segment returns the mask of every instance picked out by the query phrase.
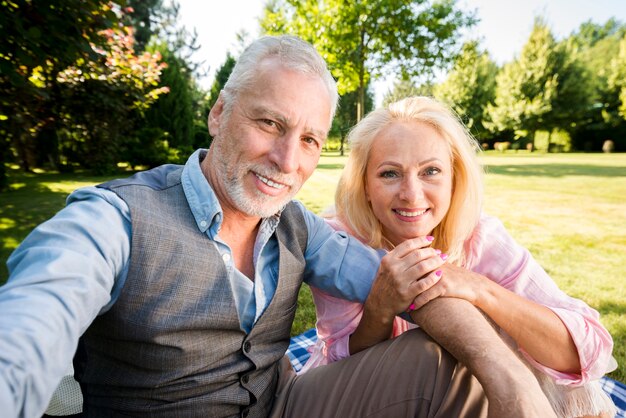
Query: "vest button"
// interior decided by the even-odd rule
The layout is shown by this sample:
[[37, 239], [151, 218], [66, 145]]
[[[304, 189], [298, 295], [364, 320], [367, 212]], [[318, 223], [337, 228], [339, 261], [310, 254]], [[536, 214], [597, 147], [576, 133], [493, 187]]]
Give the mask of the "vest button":
[[251, 348], [251, 343], [248, 341], [246, 341], [243, 346], [243, 349], [245, 353], [249, 353], [249, 352]]
[[245, 376], [242, 376], [241, 380], [243, 384], [247, 384], [249, 381], [249, 376], [247, 375], [243, 375]]

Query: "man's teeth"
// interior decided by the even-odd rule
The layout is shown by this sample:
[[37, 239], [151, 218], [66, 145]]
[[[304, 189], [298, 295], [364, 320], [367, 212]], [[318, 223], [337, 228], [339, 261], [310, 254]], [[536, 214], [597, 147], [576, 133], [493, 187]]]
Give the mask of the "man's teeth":
[[416, 211], [408, 212], [409, 211], [396, 210], [396, 213], [400, 214], [402, 216], [408, 217], [412, 217], [419, 216], [425, 213], [427, 209], [425, 209], [420, 211]]
[[281, 189], [285, 187], [287, 185], [283, 184], [277, 183], [256, 173], [255, 174], [261, 181], [269, 186], [277, 189]]

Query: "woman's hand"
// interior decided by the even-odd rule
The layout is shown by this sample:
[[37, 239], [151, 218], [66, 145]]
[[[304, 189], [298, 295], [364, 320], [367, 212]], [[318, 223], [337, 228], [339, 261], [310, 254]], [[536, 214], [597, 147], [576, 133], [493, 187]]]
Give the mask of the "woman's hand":
[[[444, 263], [437, 268], [441, 275], [438, 281], [431, 287], [416, 296], [414, 303], [415, 309], [418, 309], [437, 297], [452, 297], [464, 299], [475, 305], [481, 288], [483, 281], [488, 279], [467, 269], [448, 263]], [[441, 255], [445, 258], [447, 256]]]
[[382, 260], [376, 277], [364, 306], [362, 318], [357, 328], [350, 337], [349, 346], [350, 353], [353, 354], [389, 338], [393, 330], [393, 323], [397, 314], [415, 308], [412, 304], [416, 296], [429, 289], [439, 281], [437, 270], [443, 263], [440, 252], [430, 247], [432, 240], [427, 237], [419, 237], [404, 242], [388, 253]]
[[[376, 313], [382, 318], [388, 318], [391, 322], [396, 315], [405, 311], [411, 306], [417, 296], [429, 290], [439, 281], [442, 272], [438, 271], [444, 261], [440, 256], [440, 252], [430, 247], [432, 241], [425, 237], [420, 237], [403, 242], [391, 251], [382, 259], [378, 273], [365, 305], [365, 310]], [[417, 308], [412, 306], [411, 310]]]

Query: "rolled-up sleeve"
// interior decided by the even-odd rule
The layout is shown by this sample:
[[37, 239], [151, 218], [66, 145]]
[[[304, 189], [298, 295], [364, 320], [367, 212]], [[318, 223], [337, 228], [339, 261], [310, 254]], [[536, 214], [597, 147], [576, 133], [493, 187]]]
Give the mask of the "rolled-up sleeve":
[[581, 300], [571, 297], [562, 291], [526, 249], [517, 244], [508, 233], [500, 221], [495, 218], [483, 216], [471, 242], [470, 269], [482, 274], [517, 294], [551, 309], [561, 320], [570, 334], [577, 348], [580, 360], [581, 374], [563, 373], [538, 363], [522, 350], [524, 355], [536, 368], [553, 377], [557, 384], [578, 386], [599, 378], [611, 369], [614, 361], [611, 355], [613, 346], [612, 338], [606, 329], [599, 321], [599, 313]]

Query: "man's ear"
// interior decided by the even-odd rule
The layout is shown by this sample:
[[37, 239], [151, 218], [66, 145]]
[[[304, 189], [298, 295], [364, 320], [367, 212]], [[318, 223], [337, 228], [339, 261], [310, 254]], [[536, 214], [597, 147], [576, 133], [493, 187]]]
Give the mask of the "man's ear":
[[222, 123], [222, 118], [224, 110], [224, 105], [223, 92], [220, 93], [216, 102], [211, 109], [208, 116], [208, 126], [209, 132], [212, 137], [216, 137], [219, 133], [220, 124]]

